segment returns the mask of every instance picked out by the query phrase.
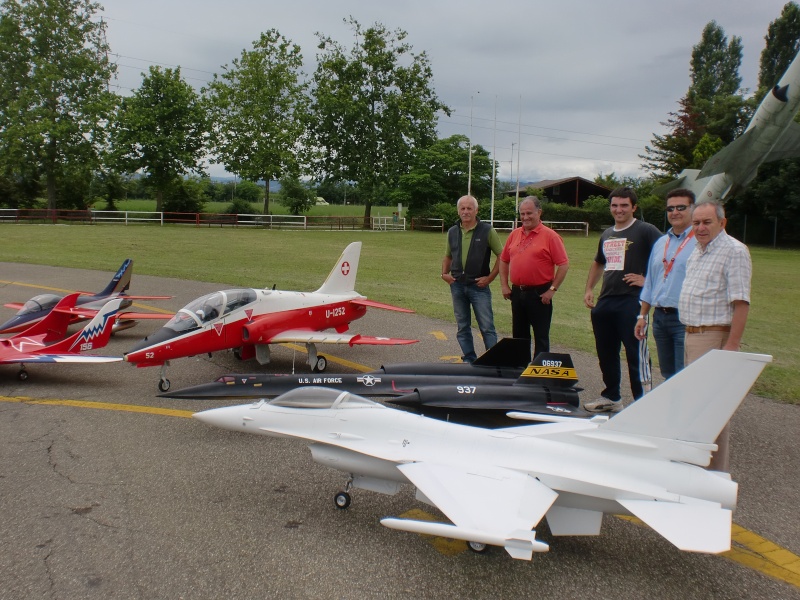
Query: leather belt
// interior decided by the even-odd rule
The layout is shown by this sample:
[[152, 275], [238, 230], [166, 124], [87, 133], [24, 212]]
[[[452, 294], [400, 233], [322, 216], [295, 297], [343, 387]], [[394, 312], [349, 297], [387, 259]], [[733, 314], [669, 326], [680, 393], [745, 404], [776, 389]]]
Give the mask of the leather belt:
[[547, 282], [547, 283], [536, 285], [522, 285], [512, 284], [512, 289], [517, 289], [524, 292], [527, 291], [536, 291], [540, 290], [547, 291], [552, 284], [552, 282]]
[[654, 309], [666, 314], [670, 314], [677, 313], [678, 309], [674, 307], [667, 307], [655, 306]]
[[686, 332], [690, 334], [699, 333], [703, 333], [707, 331], [715, 331], [728, 332], [731, 330], [731, 326], [727, 325], [713, 325], [709, 326], [686, 326]]

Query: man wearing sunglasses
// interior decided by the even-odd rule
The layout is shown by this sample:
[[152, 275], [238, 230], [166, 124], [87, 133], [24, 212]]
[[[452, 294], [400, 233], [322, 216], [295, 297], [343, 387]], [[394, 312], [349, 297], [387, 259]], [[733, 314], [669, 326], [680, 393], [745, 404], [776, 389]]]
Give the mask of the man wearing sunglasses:
[[667, 233], [656, 241], [651, 253], [647, 272], [640, 296], [641, 306], [635, 328], [635, 337], [640, 340], [646, 340], [650, 309], [654, 309], [652, 327], [662, 376], [667, 380], [684, 367], [684, 350], [685, 328], [679, 317], [678, 306], [681, 290], [686, 274], [686, 263], [697, 243], [691, 226], [692, 208], [695, 202], [695, 196], [692, 190], [681, 188], [668, 192], [666, 200], [667, 217], [671, 227]]

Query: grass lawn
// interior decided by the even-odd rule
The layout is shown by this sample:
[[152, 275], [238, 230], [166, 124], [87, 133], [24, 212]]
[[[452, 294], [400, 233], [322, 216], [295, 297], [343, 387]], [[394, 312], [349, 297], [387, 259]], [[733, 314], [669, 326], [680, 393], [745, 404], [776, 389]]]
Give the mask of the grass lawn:
[[[343, 248], [351, 241], [362, 240], [363, 245], [357, 291], [375, 300], [412, 308], [423, 315], [452, 321], [451, 298], [439, 274], [446, 241], [444, 234], [415, 232], [287, 231], [180, 226], [48, 225], [0, 224], [0, 262], [32, 263], [114, 272], [125, 257], [134, 258], [135, 273], [220, 283], [220, 287], [273, 287], [291, 290], [314, 290], [320, 285]], [[754, 265], [752, 304], [743, 342], [744, 351], [774, 355], [774, 362], [768, 366], [754, 388], [758, 394], [794, 403], [800, 402], [800, 305], [797, 301], [797, 277], [800, 255], [798, 251], [751, 248]], [[570, 271], [556, 298], [551, 340], [559, 345], [594, 353], [594, 343], [588, 311], [582, 301], [586, 276], [598, 242], [598, 233], [589, 237], [565, 236], [565, 244], [570, 257]], [[497, 282], [493, 293], [497, 330], [507, 336], [511, 330], [510, 306], [500, 295]], [[651, 338], [652, 356], [657, 355]]]

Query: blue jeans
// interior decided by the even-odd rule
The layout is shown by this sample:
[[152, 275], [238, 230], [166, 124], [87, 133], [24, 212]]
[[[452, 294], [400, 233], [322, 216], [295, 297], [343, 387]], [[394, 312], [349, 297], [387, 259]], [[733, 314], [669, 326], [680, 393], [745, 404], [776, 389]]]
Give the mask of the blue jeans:
[[660, 365], [660, 370], [663, 377], [667, 379], [684, 368], [684, 354], [685, 326], [681, 323], [677, 311], [670, 313], [666, 313], [656, 308], [653, 315], [652, 329]]
[[458, 327], [457, 338], [463, 354], [462, 361], [472, 363], [477, 357], [474, 347], [471, 325], [471, 307], [474, 312], [485, 346], [487, 350], [497, 343], [497, 336], [493, 320], [493, 316], [491, 290], [488, 286], [483, 288], [474, 285], [469, 285], [456, 281], [450, 285], [455, 319]]

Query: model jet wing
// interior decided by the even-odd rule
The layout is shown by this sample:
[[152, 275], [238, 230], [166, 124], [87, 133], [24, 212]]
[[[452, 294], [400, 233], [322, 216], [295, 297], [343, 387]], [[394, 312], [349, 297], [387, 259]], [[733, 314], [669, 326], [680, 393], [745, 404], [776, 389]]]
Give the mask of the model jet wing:
[[88, 355], [68, 354], [20, 354], [10, 357], [0, 358], [0, 364], [39, 363], [102, 363], [119, 362], [124, 359], [121, 357]]
[[270, 343], [323, 343], [332, 344], [365, 345], [397, 345], [417, 343], [419, 340], [365, 336], [358, 334], [342, 334], [334, 332], [322, 332], [306, 330], [287, 330], [276, 335], [265, 342]]
[[[450, 466], [429, 463], [417, 462], [397, 466], [425, 497], [438, 507], [455, 524], [453, 535], [457, 536], [456, 530], [469, 531], [503, 540], [506, 550], [516, 558], [530, 557], [534, 550], [545, 551], [547, 546], [535, 539], [533, 528], [541, 519], [556, 499], [558, 494], [529, 475], [498, 467], [463, 470]], [[392, 528], [415, 527], [415, 523], [400, 524], [397, 519], [386, 519], [381, 523]]]
[[800, 125], [796, 122], [792, 121], [771, 150], [764, 162], [768, 162], [783, 159], [800, 157]]
[[420, 462], [398, 465], [403, 473], [419, 490], [458, 526], [506, 534], [519, 529], [529, 531], [538, 523], [559, 495], [527, 474], [497, 467], [462, 470], [452, 466]]

